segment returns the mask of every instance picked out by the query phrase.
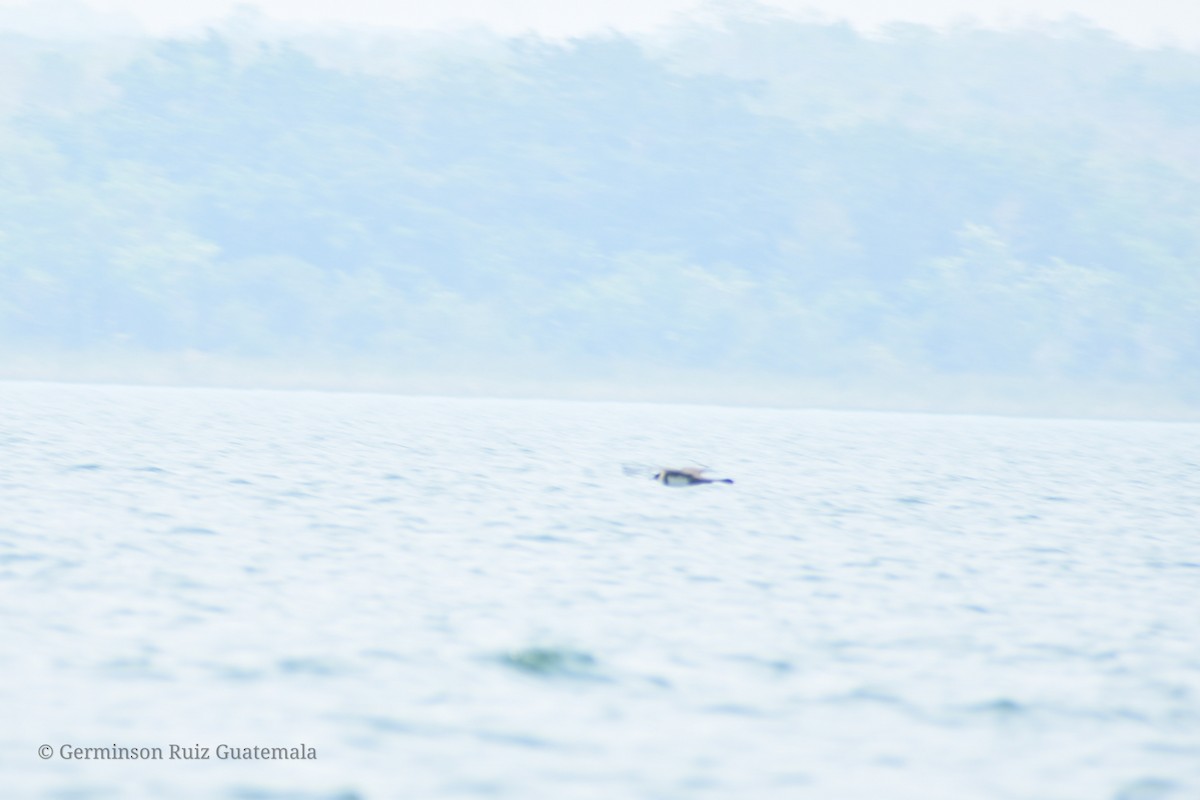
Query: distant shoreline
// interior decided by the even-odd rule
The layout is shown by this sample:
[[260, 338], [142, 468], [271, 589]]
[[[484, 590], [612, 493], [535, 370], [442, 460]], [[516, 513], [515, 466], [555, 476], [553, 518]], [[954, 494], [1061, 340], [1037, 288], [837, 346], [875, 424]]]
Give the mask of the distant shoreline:
[[823, 410], [860, 412], [968, 415], [1032, 418], [1174, 422], [1200, 422], [1200, 407], [1166, 395], [1160, 387], [1140, 385], [1076, 384], [997, 376], [914, 376], [906, 379], [863, 376], [835, 378], [791, 379], [779, 376], [677, 370], [628, 365], [603, 376], [582, 376], [551, 372], [523, 373], [511, 364], [508, 373], [496, 367], [442, 371], [391, 366], [369, 361], [306, 365], [212, 357], [158, 355], [152, 358], [108, 361], [83, 357], [0, 358], [0, 383], [47, 383], [144, 387], [317, 392], [463, 398], [697, 405], [702, 406]]

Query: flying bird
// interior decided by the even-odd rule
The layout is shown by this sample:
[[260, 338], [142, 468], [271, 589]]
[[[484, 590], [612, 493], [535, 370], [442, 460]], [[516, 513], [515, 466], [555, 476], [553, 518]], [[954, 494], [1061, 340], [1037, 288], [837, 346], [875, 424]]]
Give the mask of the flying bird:
[[733, 480], [726, 478], [715, 479], [704, 477], [705, 468], [661, 468], [654, 477], [658, 482], [668, 486], [687, 486], [716, 483], [722, 483], [733, 484]]

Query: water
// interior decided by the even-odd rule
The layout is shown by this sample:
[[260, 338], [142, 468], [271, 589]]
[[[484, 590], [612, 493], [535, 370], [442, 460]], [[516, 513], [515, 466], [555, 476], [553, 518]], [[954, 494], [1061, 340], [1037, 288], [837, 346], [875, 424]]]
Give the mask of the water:
[[[1192, 800], [1200, 791], [1200, 425], [1065, 421], [637, 405], [430, 399], [367, 395], [0, 384], [0, 769], [4, 797], [455, 798], [1104, 798], [1108, 800]], [[647, 479], [654, 466], [700, 461], [737, 482], [676, 490]], [[161, 747], [163, 760], [64, 760], [61, 747]], [[218, 760], [220, 745], [313, 748], [310, 760]], [[170, 745], [209, 748], [209, 761], [169, 759]]]

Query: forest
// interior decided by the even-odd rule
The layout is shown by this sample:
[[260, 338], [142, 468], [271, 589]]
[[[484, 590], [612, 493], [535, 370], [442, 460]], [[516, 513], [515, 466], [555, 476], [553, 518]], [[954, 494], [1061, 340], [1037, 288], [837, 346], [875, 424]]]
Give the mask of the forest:
[[961, 410], [1194, 415], [1200, 412], [1200, 52], [1134, 47], [1080, 21], [1005, 31], [897, 25], [870, 36], [843, 25], [746, 12], [639, 36], [612, 33], [564, 41], [463, 32], [277, 31], [262, 20], [235, 18], [195, 36], [161, 40], [108, 33], [59, 39], [0, 32], [0, 378], [219, 381], [285, 383], [332, 387], [381, 386], [438, 390], [579, 392], [611, 397], [753, 401]]

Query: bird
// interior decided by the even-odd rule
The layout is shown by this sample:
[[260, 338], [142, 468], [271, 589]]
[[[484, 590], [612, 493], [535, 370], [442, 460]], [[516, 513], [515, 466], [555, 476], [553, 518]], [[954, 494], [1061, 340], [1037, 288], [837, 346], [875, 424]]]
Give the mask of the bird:
[[668, 486], [687, 486], [716, 483], [724, 483], [731, 484], [735, 482], [728, 478], [715, 479], [704, 477], [705, 470], [701, 468], [661, 468], [654, 477], [656, 481]]

